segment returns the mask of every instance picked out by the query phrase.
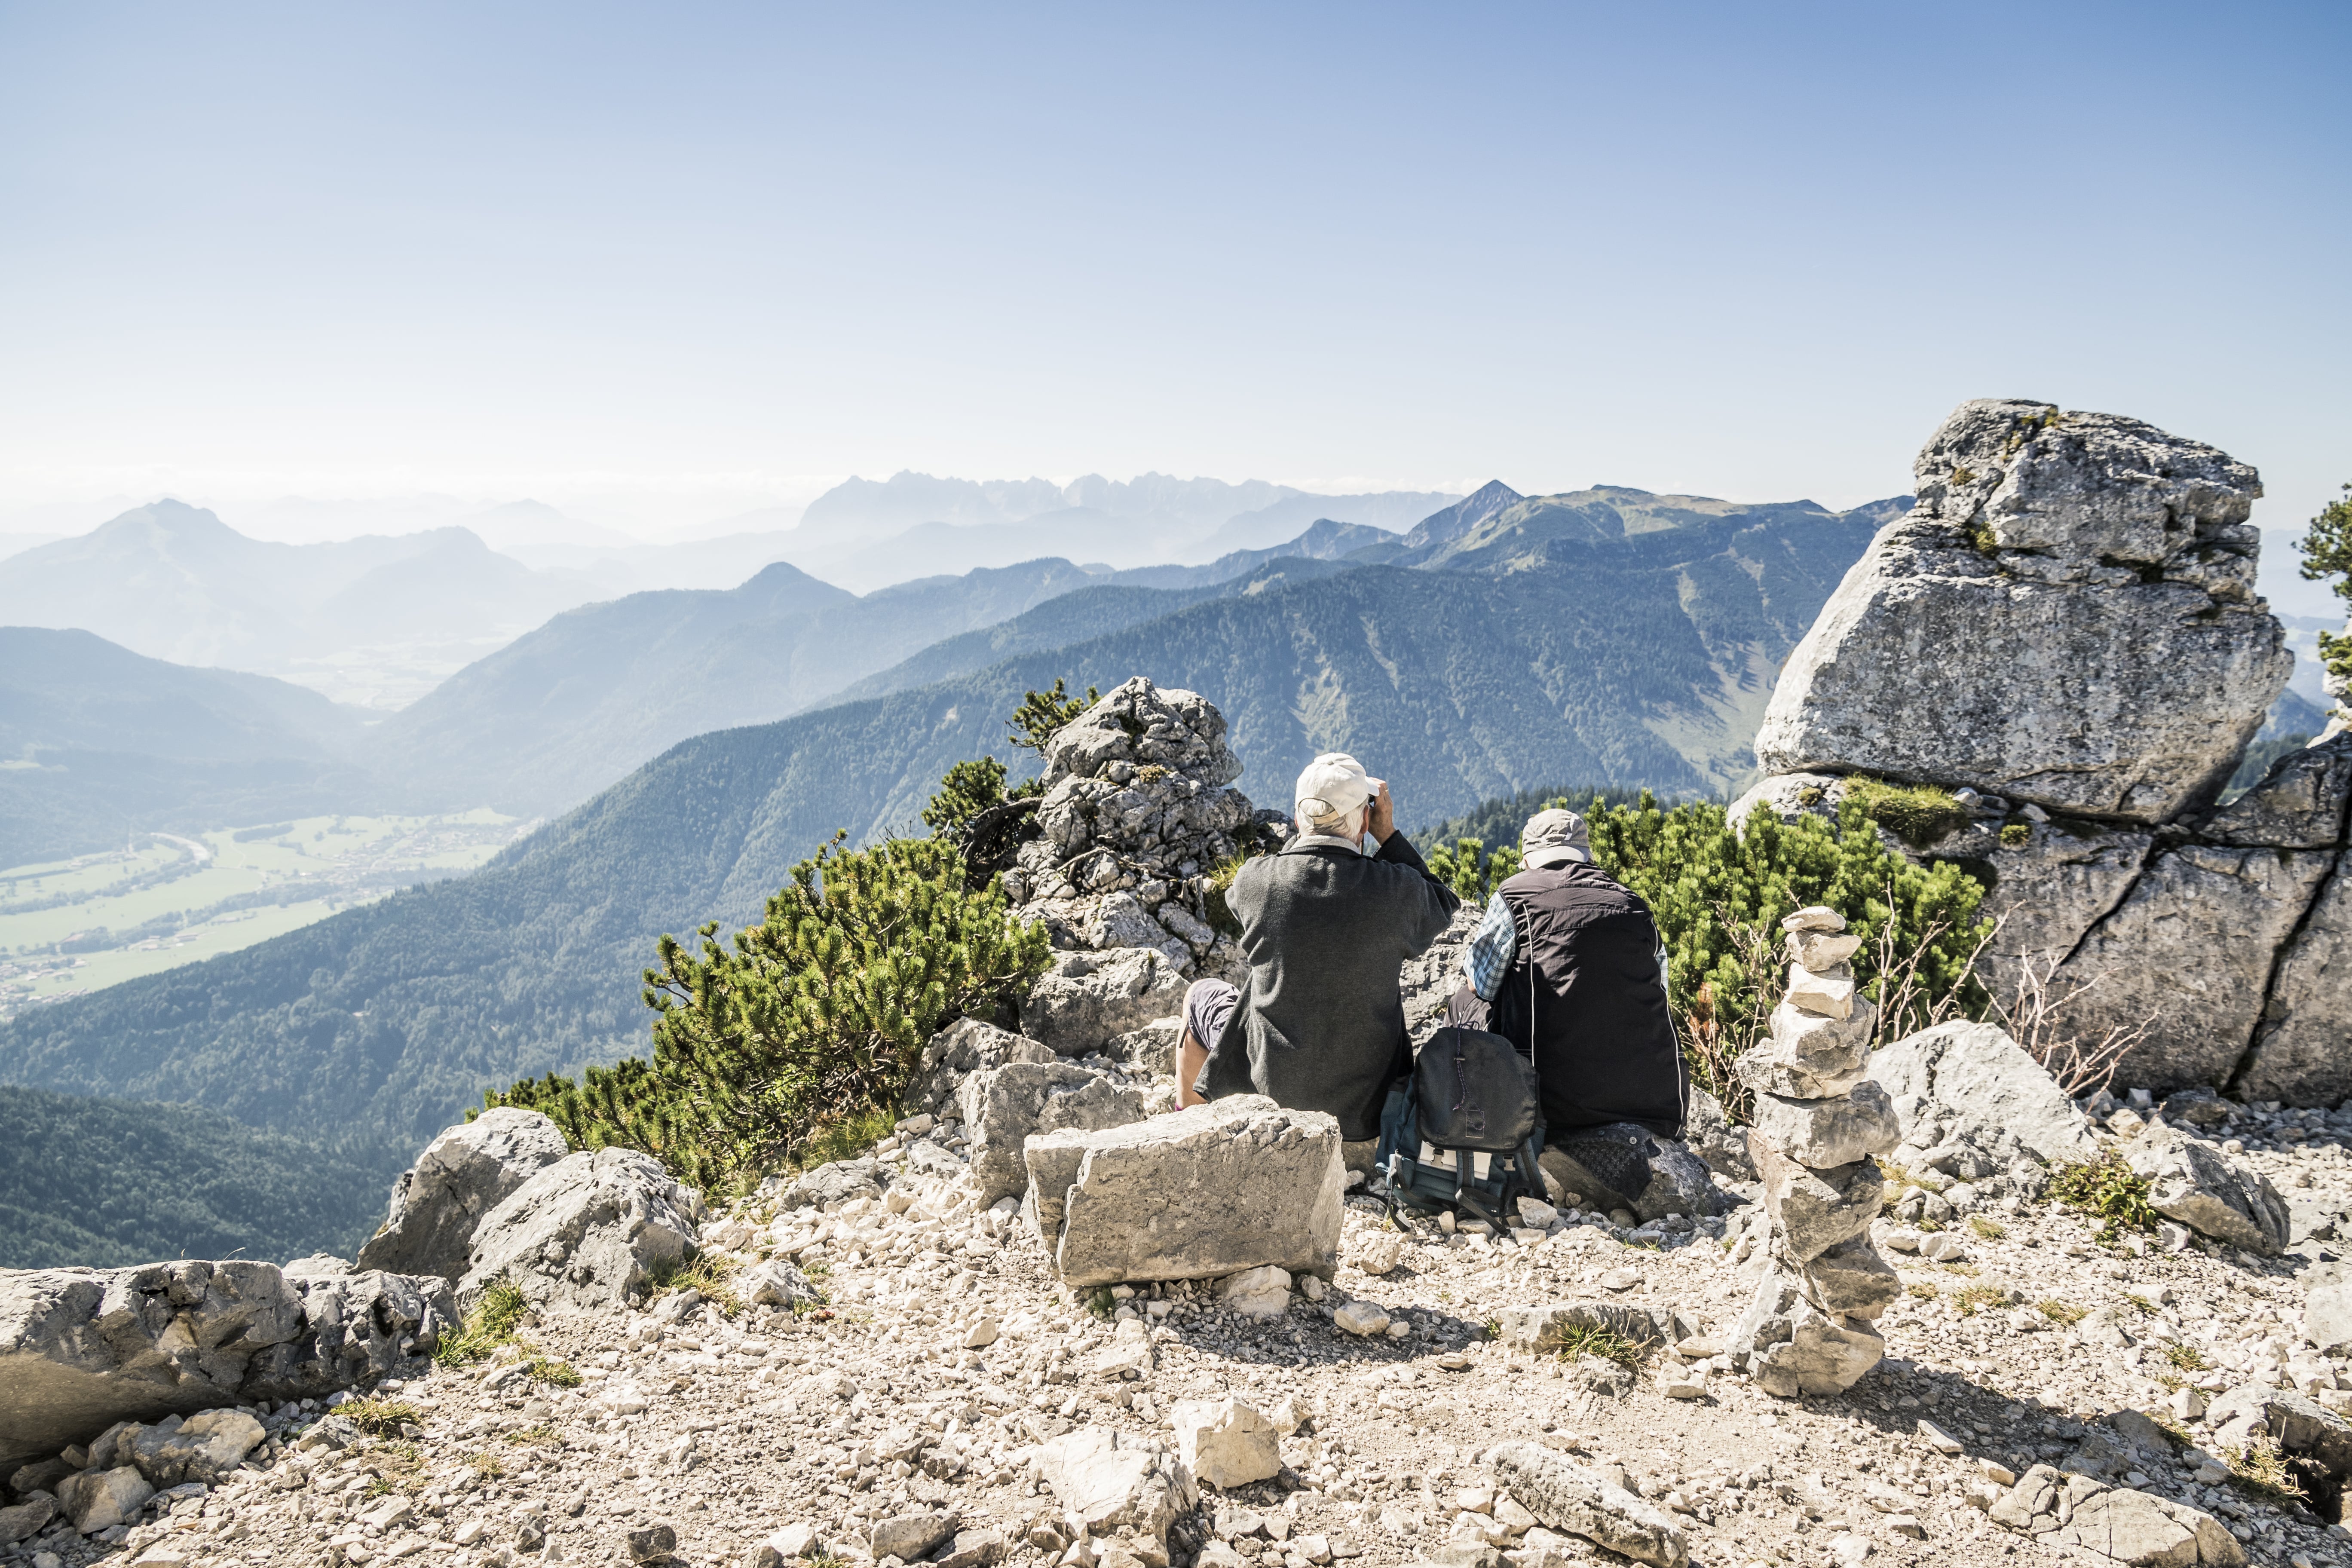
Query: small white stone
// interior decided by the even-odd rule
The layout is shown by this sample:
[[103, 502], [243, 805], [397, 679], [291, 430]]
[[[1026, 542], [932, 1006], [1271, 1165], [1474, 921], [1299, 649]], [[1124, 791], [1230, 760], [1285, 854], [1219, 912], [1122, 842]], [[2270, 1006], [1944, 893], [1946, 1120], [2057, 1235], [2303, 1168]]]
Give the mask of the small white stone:
[[1391, 1321], [1388, 1314], [1375, 1303], [1360, 1300], [1350, 1300], [1341, 1305], [1334, 1313], [1333, 1324], [1344, 1331], [1362, 1337], [1369, 1337], [1385, 1332]]
[[1641, 1282], [1641, 1276], [1633, 1269], [1623, 1268], [1605, 1271], [1597, 1281], [1602, 1289], [1612, 1291], [1622, 1291], [1631, 1289]]

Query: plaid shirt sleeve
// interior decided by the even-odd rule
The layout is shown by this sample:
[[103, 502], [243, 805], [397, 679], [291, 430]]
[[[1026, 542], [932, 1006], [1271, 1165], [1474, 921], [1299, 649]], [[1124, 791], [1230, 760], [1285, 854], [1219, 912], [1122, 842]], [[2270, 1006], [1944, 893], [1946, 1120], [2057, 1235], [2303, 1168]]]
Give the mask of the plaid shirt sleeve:
[[1464, 965], [1465, 977], [1480, 999], [1492, 1003], [1515, 954], [1517, 931], [1503, 896], [1498, 891], [1490, 898], [1483, 923], [1465, 946]]

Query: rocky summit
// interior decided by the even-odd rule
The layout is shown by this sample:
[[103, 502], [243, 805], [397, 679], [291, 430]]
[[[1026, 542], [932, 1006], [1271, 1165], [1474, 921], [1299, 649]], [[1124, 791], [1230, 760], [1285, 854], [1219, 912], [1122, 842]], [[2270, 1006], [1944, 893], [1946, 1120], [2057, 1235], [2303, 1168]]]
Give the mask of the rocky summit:
[[[2228, 806], [2216, 793], [2280, 677], [2278, 627], [2251, 594], [2252, 472], [2221, 454], [2124, 419], [1986, 402], [1964, 405], [1921, 456], [1919, 510], [1885, 531], [1785, 672], [1759, 752], [1770, 773], [1739, 810], [1819, 814], [1860, 788], [1909, 790], [1910, 816], [1878, 820], [1910, 853], [1985, 868], [2003, 918], [1992, 973], [2096, 980], [2103, 1017], [2147, 1019], [2111, 1092], [2074, 1096], [2004, 1027], [1957, 1020], [1884, 1043], [1840, 910], [1806, 908], [1782, 922], [1786, 971], [1767, 1035], [1737, 1065], [1748, 1125], [1694, 1093], [1685, 1144], [1662, 1139], [1636, 1209], [1600, 1210], [1552, 1172], [1503, 1226], [1390, 1215], [1346, 1166], [1335, 1121], [1251, 1095], [1177, 1110], [1174, 1012], [1191, 978], [1239, 973], [1210, 872], [1286, 826], [1240, 795], [1223, 716], [1198, 694], [1127, 681], [1052, 739], [1042, 797], [1006, 805], [990, 830], [1021, 919], [1046, 925], [1056, 956], [1012, 1018], [958, 1020], [925, 1043], [887, 1137], [718, 1205], [635, 1150], [573, 1151], [535, 1111], [495, 1110], [429, 1144], [358, 1260], [197, 1261], [0, 1274], [0, 1562], [37, 1568], [532, 1568], [566, 1563], [687, 1568], [1301, 1568], [1991, 1564], [2044, 1557], [2138, 1567], [2352, 1564], [2352, 1104], [2342, 1033], [2341, 891], [2352, 740], [2289, 756]], [[1400, 974], [1415, 1038], [1436, 1026], [1477, 910]]]

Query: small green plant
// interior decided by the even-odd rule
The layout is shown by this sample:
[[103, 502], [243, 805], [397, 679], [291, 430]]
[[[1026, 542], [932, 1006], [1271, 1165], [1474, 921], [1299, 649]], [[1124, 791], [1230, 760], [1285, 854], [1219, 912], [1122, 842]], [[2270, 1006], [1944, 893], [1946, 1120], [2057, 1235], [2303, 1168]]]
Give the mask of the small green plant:
[[2004, 824], [2000, 832], [1999, 838], [2002, 847], [2013, 848], [2025, 847], [2031, 842], [2032, 831], [2030, 825], [2021, 822]]
[[349, 1400], [335, 1408], [335, 1414], [351, 1421], [363, 1432], [373, 1436], [386, 1437], [398, 1436], [404, 1426], [420, 1423], [421, 1417], [415, 1407], [407, 1402], [388, 1400], [379, 1395]]
[[1226, 895], [1239, 871], [1246, 865], [1248, 857], [1237, 854], [1215, 864], [1210, 871], [1203, 900], [1210, 926], [1226, 936], [1236, 939], [1242, 935], [1242, 925], [1226, 902]]
[[1517, 845], [1507, 845], [1486, 855], [1483, 839], [1462, 836], [1451, 845], [1433, 845], [1426, 859], [1430, 871], [1466, 903], [1484, 905], [1498, 886], [1523, 868], [1522, 853]]
[[1089, 1293], [1085, 1301], [1086, 1310], [1099, 1320], [1108, 1321], [1114, 1315], [1117, 1306], [1116, 1300], [1108, 1287], [1101, 1287]]
[[2000, 1240], [2007, 1236], [2007, 1228], [2000, 1223], [1981, 1215], [1971, 1215], [1968, 1221], [1969, 1231], [1982, 1240]]
[[1858, 774], [1848, 781], [1846, 800], [1857, 802], [1866, 816], [1916, 848], [1926, 848], [1969, 823], [1970, 815], [1948, 790], [1927, 785], [1902, 785]]
[[2147, 1297], [2135, 1293], [2130, 1293], [2124, 1296], [2124, 1300], [2144, 1316], [2155, 1316], [2159, 1314], [2160, 1309], [2158, 1305]]
[[475, 1475], [484, 1479], [495, 1479], [502, 1478], [506, 1473], [504, 1467], [496, 1455], [487, 1451], [473, 1453], [467, 1459], [467, 1465]]
[[530, 1308], [520, 1289], [510, 1279], [501, 1277], [488, 1286], [458, 1331], [444, 1332], [435, 1352], [436, 1363], [446, 1367], [464, 1366], [514, 1341], [518, 1328]]
[[1491, 1342], [1500, 1339], [1501, 1328], [1499, 1319], [1491, 1317], [1484, 1321], [1481, 1328], [1480, 1338], [1485, 1341]]
[[2191, 1346], [2176, 1343], [2166, 1345], [2163, 1352], [2166, 1360], [2173, 1368], [2185, 1373], [2194, 1373], [2210, 1370], [2213, 1364], [2201, 1352]]
[[1561, 1361], [1571, 1363], [1583, 1356], [1591, 1356], [1614, 1362], [1630, 1369], [1638, 1369], [1643, 1358], [1641, 1348], [1623, 1336], [1603, 1327], [1576, 1325], [1569, 1328], [1560, 1336], [1557, 1353]]
[[2059, 1203], [2105, 1222], [2097, 1237], [2102, 1245], [2116, 1246], [2124, 1230], [2154, 1231], [2158, 1217], [2149, 1204], [2151, 1189], [2148, 1180], [2134, 1173], [2119, 1154], [2110, 1151], [2096, 1162], [2072, 1162], [2060, 1164], [2050, 1184], [2050, 1194]]
[[1065, 679], [1057, 677], [1049, 691], [1029, 690], [1008, 721], [1012, 744], [1043, 753], [1055, 734], [1092, 706], [1098, 697], [1097, 689], [1090, 685], [1082, 700], [1068, 695]]
[[1968, 536], [1972, 546], [1979, 553], [1989, 558], [1997, 556], [1999, 552], [1998, 540], [1990, 529], [1979, 527], [1969, 531]]
[[555, 1386], [568, 1388], [579, 1386], [583, 1381], [581, 1373], [565, 1360], [534, 1352], [524, 1363], [526, 1375], [533, 1380]]
[[1921, 1300], [1937, 1300], [1941, 1294], [1941, 1288], [1935, 1280], [1923, 1279], [1908, 1281], [1906, 1287], [1908, 1296]]
[[2087, 1310], [2075, 1304], [2052, 1299], [2037, 1302], [2037, 1310], [2047, 1319], [2061, 1325], [2071, 1326], [2083, 1321], [2087, 1315]]
[[562, 1439], [551, 1423], [542, 1423], [509, 1432], [505, 1436], [505, 1441], [513, 1446], [544, 1447], [559, 1447]]
[[1977, 476], [1973, 469], [1965, 466], [1956, 466], [1951, 472], [1950, 480], [1951, 484], [1957, 487], [1964, 487], [1973, 483]]
[[1964, 1287], [1954, 1294], [1953, 1301], [1961, 1317], [1972, 1317], [1979, 1310], [2000, 1305], [2006, 1300], [2006, 1293], [1997, 1287], [1979, 1284]]
[[1963, 1261], [1952, 1261], [1936, 1264], [1938, 1268], [1947, 1273], [1972, 1278], [1977, 1276], [1979, 1272], [1979, 1268], [1973, 1264]]

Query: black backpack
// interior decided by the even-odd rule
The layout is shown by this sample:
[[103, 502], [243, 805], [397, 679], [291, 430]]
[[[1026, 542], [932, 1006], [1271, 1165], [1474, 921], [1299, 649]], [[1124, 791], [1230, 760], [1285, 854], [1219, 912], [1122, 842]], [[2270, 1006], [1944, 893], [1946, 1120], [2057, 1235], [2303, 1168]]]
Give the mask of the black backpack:
[[1392, 1084], [1384, 1107], [1376, 1160], [1391, 1223], [1402, 1206], [1427, 1213], [1445, 1208], [1465, 1209], [1500, 1232], [1509, 1228], [1518, 1197], [1544, 1198], [1545, 1189], [1537, 1162], [1544, 1142], [1538, 1075], [1531, 1058], [1505, 1037], [1460, 1020], [1483, 1019], [1484, 1006], [1465, 984], [1448, 1005], [1450, 1022], [1417, 1049], [1411, 1072]]

